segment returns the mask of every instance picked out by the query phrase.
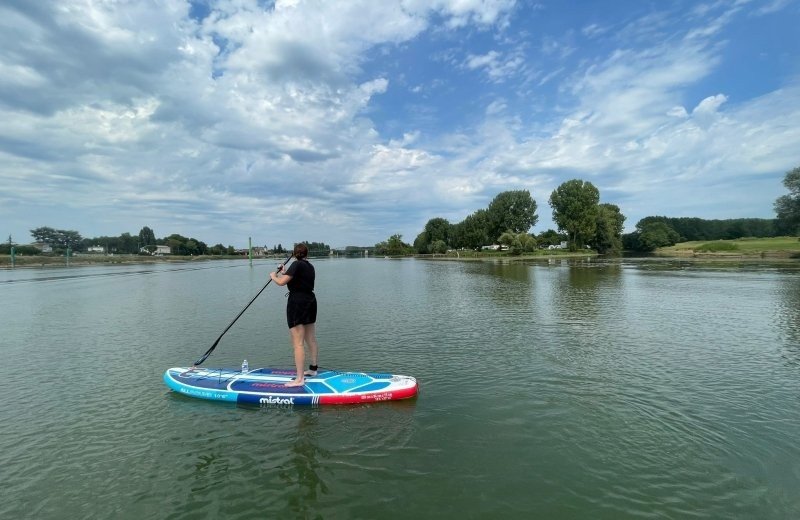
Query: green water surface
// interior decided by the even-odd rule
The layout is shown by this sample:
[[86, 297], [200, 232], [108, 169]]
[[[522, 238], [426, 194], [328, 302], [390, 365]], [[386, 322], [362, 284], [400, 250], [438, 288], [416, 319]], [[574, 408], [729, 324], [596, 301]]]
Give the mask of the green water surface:
[[[316, 261], [321, 367], [342, 370], [385, 371], [418, 377], [420, 396], [410, 401], [324, 408], [246, 407], [187, 398], [169, 391], [160, 378], [167, 367], [188, 365], [200, 356], [266, 281], [275, 264], [224, 261], [190, 264], [0, 270], [0, 486], [0, 518], [175, 518], [583, 518], [695, 518], [800, 519], [800, 271], [787, 267], [716, 267], [650, 260], [559, 260], [509, 263], [373, 259], [325, 259]], [[251, 367], [293, 365], [284, 316], [285, 288], [270, 286], [225, 336], [204, 366], [238, 366], [246, 357]]]

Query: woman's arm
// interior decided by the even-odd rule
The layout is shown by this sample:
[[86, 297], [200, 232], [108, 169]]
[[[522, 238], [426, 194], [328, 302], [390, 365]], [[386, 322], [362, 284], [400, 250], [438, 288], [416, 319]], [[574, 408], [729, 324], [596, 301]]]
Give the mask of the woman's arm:
[[270, 272], [270, 279], [280, 286], [284, 286], [292, 280], [292, 276], [285, 274], [281, 273], [284, 266], [280, 265], [276, 271]]

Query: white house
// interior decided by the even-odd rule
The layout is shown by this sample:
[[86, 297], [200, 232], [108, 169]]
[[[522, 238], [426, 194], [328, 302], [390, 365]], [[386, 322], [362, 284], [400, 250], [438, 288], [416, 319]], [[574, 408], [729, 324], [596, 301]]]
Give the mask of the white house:
[[29, 245], [35, 247], [41, 251], [43, 253], [50, 253], [54, 252], [50, 244], [42, 242], [36, 242]]
[[[148, 253], [154, 256], [159, 256], [167, 254], [171, 254], [171, 247], [164, 245], [158, 245], [152, 246], [145, 246], [140, 248], [140, 253]], [[155, 250], [151, 249], [155, 246]]]

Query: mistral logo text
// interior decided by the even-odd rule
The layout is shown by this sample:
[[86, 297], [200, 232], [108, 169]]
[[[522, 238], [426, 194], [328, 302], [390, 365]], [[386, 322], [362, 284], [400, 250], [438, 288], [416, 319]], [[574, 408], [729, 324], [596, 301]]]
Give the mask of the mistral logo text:
[[294, 405], [294, 398], [285, 398], [274, 396], [269, 397], [264, 397], [260, 398], [259, 403], [263, 405], [265, 404], [272, 405]]

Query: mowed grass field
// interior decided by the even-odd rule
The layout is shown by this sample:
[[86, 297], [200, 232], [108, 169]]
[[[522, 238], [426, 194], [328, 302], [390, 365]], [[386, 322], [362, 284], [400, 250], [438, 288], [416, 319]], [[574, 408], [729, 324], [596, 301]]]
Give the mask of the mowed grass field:
[[672, 246], [657, 249], [657, 254], [676, 254], [680, 255], [691, 254], [713, 254], [748, 255], [773, 254], [790, 257], [800, 256], [800, 238], [788, 236], [784, 237], [760, 238], [745, 238], [733, 240], [699, 241], [682, 242]]

